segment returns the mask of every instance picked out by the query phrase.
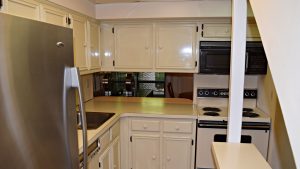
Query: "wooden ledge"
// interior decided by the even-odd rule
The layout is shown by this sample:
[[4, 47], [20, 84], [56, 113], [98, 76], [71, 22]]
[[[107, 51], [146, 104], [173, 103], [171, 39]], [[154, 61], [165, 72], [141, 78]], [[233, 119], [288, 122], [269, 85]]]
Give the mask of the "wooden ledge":
[[226, 143], [214, 142], [212, 146], [212, 149], [215, 163], [218, 169], [271, 169], [271, 167], [253, 144], [233, 143]]

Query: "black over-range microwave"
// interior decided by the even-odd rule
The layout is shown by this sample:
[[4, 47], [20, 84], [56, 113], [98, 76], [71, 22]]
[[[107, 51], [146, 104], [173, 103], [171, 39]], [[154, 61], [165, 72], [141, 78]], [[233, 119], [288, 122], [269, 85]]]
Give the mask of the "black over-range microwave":
[[[230, 65], [231, 41], [200, 41], [200, 58], [199, 73], [208, 74], [230, 74]], [[265, 53], [262, 42], [254, 41], [250, 41], [246, 43], [246, 54], [245, 73], [254, 75], [255, 74], [266, 74], [267, 70], [267, 61]]]

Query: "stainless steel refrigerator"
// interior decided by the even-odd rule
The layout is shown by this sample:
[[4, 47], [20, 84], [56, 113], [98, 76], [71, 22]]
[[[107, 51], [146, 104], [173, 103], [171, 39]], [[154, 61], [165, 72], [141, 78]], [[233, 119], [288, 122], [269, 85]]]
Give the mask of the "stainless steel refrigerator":
[[[81, 98], [81, 94], [78, 69], [74, 68], [72, 34], [72, 29], [56, 26], [36, 21], [21, 18], [4, 14], [0, 14], [0, 162], [0, 169], [79, 169], [79, 163], [77, 129], [77, 117], [75, 101], [75, 93], [77, 89], [80, 97]], [[85, 165], [87, 160], [86, 155], [86, 130], [85, 115], [81, 99], [80, 104], [81, 120], [83, 121], [84, 159]]]

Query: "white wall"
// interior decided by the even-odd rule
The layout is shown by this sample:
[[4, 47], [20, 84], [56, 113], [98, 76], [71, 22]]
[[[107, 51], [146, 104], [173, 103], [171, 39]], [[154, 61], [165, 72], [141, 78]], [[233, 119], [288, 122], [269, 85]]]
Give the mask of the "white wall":
[[300, 115], [299, 111], [300, 95], [300, 90], [298, 90], [300, 85], [300, 77], [299, 75], [300, 69], [299, 65], [300, 61], [299, 53], [300, 41], [300, 0], [284, 0], [286, 1], [278, 0], [250, 0], [252, 7], [264, 46], [275, 85], [282, 111], [293, 153], [296, 163], [297, 168], [300, 168], [300, 149], [299, 142], [300, 144], [299, 123]]
[[267, 75], [263, 76], [258, 79], [258, 97], [257, 106], [270, 115], [272, 122], [272, 126], [270, 136], [269, 148], [268, 157], [268, 161], [272, 168], [273, 169], [296, 169], [296, 168], [291, 148], [289, 139], [287, 134], [285, 122], [284, 122], [281, 109], [279, 104], [278, 99], [270, 70], [268, 69]]
[[65, 7], [79, 12], [86, 15], [93, 17], [95, 17], [95, 4], [91, 2], [88, 0], [47, 0], [49, 1], [60, 5]]
[[[231, 17], [231, 0], [203, 0], [201, 1], [191, 1], [169, 2], [149, 2], [127, 3], [103, 4], [96, 5], [96, 19], [108, 19], [143, 18], [180, 18], [203, 17]], [[251, 9], [247, 16], [253, 16]]]

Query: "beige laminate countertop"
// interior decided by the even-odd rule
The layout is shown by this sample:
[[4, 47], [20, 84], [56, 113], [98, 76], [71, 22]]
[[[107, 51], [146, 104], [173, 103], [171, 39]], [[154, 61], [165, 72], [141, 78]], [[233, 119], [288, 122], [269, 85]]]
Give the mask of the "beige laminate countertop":
[[271, 167], [253, 144], [231, 143], [226, 143], [214, 142], [212, 148], [213, 153], [215, 162], [217, 167], [217, 169], [271, 169]]
[[[132, 97], [97, 97], [85, 103], [85, 108], [86, 112], [107, 112], [116, 113], [113, 117], [106, 122], [97, 129], [93, 130], [88, 130], [88, 146], [95, 141], [121, 117], [157, 117], [174, 118], [197, 119], [197, 113], [196, 109], [191, 100], [178, 98], [154, 98]], [[79, 152], [82, 153], [82, 132], [80, 129], [78, 132], [78, 136]]]

